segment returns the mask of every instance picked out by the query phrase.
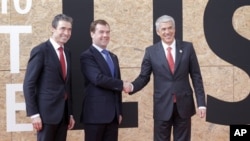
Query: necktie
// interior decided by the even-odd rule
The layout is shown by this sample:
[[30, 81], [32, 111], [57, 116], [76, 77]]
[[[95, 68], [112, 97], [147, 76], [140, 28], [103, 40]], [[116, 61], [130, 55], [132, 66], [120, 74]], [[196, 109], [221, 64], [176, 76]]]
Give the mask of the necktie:
[[102, 53], [105, 54], [106, 58], [105, 56], [105, 59], [110, 69], [112, 76], [114, 76], [114, 66], [113, 61], [112, 61], [108, 51], [104, 49], [103, 51], [102, 49]]
[[167, 49], [167, 59], [170, 69], [172, 73], [173, 75], [174, 73], [174, 62], [171, 51], [171, 49], [173, 48], [169, 47]]
[[59, 57], [62, 71], [64, 80], [66, 79], [66, 69], [65, 60], [63, 52], [63, 50], [64, 52], [63, 47], [60, 47], [58, 48], [59, 52]]
[[[173, 48], [169, 47], [167, 49], [167, 59], [170, 69], [172, 73], [173, 75], [174, 73], [174, 62], [173, 57], [171, 51], [171, 49]], [[173, 94], [173, 102], [176, 103], [176, 96], [177, 95]]]

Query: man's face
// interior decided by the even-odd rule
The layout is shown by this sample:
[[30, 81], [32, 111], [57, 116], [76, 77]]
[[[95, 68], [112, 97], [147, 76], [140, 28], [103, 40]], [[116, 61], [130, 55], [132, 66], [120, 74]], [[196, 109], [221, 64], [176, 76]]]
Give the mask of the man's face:
[[72, 26], [70, 22], [64, 21], [59, 21], [57, 26], [56, 28], [52, 28], [52, 33], [53, 31], [52, 37], [59, 45], [63, 45], [64, 44], [69, 40], [71, 36]]
[[175, 29], [172, 23], [173, 22], [163, 22], [165, 23], [160, 23], [160, 24], [159, 28], [157, 32], [158, 36], [160, 36], [161, 40], [165, 43], [169, 45], [173, 43], [175, 36]]
[[105, 25], [97, 24], [94, 32], [91, 32], [91, 35], [93, 43], [98, 46], [104, 49], [105, 48], [106, 48], [109, 42], [110, 38], [110, 29], [109, 25]]

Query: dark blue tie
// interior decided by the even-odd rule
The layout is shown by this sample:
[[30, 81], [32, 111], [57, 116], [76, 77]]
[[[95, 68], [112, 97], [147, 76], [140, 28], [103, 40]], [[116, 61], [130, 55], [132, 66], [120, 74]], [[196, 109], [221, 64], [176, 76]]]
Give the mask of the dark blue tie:
[[105, 54], [105, 59], [110, 69], [112, 76], [114, 76], [114, 65], [112, 60], [111, 59], [110, 54], [109, 56], [109, 51], [108, 51], [104, 49], [103, 51], [102, 49], [102, 53]]

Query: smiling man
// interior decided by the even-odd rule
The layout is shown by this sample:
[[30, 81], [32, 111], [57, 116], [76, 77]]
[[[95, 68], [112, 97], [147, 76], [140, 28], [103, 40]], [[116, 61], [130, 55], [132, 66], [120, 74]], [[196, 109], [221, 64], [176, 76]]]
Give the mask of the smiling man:
[[121, 80], [120, 70], [118, 58], [115, 54], [107, 50], [108, 44], [110, 40], [110, 26], [105, 20], [99, 19], [92, 22], [90, 26], [90, 33], [92, 40], [92, 44], [87, 50], [82, 53], [80, 58], [81, 66], [82, 73], [85, 78], [85, 98], [83, 103], [82, 118], [83, 124], [84, 122], [85, 141], [118, 141], [118, 126], [121, 122], [122, 118], [122, 99], [121, 92], [125, 86], [129, 84]]
[[153, 72], [154, 86], [154, 93], [153, 97], [154, 109], [153, 108], [154, 116], [154, 141], [170, 141], [171, 131], [173, 127], [173, 135], [174, 141], [190, 141], [191, 137], [191, 118], [196, 112], [193, 94], [193, 90], [188, 79], [191, 78], [197, 102], [199, 114], [201, 118], [205, 118], [206, 108], [205, 95], [203, 85], [202, 78], [197, 58], [192, 43], [175, 39], [175, 21], [171, 16], [163, 15], [157, 19], [155, 23], [157, 35], [161, 38], [161, 41], [147, 48], [142, 62], [140, 75], [132, 83], [134, 87], [126, 89], [126, 92], [130, 92], [130, 94], [134, 94], [145, 86], [149, 82], [151, 73]]
[[52, 34], [49, 40], [46, 41], [33, 48], [30, 54], [23, 86], [23, 90], [26, 104], [27, 116], [31, 117], [32, 121], [33, 127], [37, 132], [37, 141], [66, 141], [67, 129], [72, 129], [75, 123], [72, 113], [72, 105], [71, 86], [70, 53], [68, 48], [63, 45], [69, 40], [71, 36], [72, 26], [73, 19], [70, 17], [63, 14], [60, 14], [55, 16], [52, 22]]

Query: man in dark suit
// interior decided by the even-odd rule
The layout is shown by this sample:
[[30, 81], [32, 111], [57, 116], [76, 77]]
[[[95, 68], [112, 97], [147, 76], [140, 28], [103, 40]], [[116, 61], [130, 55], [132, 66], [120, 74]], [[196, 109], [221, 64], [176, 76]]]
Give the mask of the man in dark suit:
[[87, 50], [82, 53], [80, 57], [81, 67], [82, 73], [85, 78], [85, 96], [83, 104], [82, 116], [82, 120], [84, 124], [85, 137], [85, 141], [118, 141], [118, 126], [121, 122], [122, 118], [122, 101], [121, 92], [123, 89], [123, 85], [129, 85], [121, 80], [119, 64], [117, 56], [107, 50], [107, 46], [110, 40], [110, 27], [108, 23], [104, 20], [99, 19], [92, 22], [90, 26], [90, 32], [92, 40], [92, 45]]
[[201, 74], [197, 58], [192, 43], [178, 40], [175, 39], [175, 22], [173, 18], [167, 15], [163, 15], [157, 19], [155, 24], [157, 33], [160, 37], [161, 41], [147, 48], [142, 62], [140, 75], [132, 82], [133, 86], [132, 88], [126, 88], [126, 92], [130, 92], [132, 94], [140, 90], [149, 82], [151, 73], [153, 72], [154, 86], [154, 101], [153, 99], [154, 107], [154, 141], [170, 141], [171, 131], [173, 126], [173, 135], [174, 141], [190, 141], [191, 135], [191, 117], [196, 113], [193, 95], [193, 90], [190, 84], [189, 78], [191, 78], [197, 102], [198, 110], [201, 118], [205, 117], [206, 107], [205, 96]]
[[70, 17], [63, 14], [60, 14], [55, 16], [52, 22], [52, 35], [50, 39], [40, 44], [32, 49], [28, 63], [25, 77], [23, 86], [23, 90], [25, 98], [26, 105], [27, 115], [31, 117], [33, 126], [37, 133], [37, 141], [66, 141], [67, 129], [72, 129], [75, 123], [72, 112], [71, 89], [70, 54], [69, 49], [63, 45], [70, 39], [71, 35], [72, 25], [73, 19]]

